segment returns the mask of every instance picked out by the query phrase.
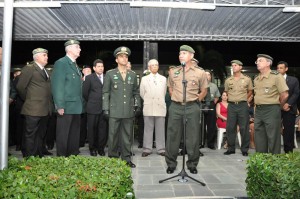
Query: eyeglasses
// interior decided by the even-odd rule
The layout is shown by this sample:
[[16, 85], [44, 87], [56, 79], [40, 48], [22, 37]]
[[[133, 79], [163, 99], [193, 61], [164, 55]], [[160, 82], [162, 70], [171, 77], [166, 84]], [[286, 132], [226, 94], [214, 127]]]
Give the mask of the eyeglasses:
[[256, 61], [255, 60], [255, 64], [258, 64], [259, 62], [263, 62], [267, 60], [260, 59]]

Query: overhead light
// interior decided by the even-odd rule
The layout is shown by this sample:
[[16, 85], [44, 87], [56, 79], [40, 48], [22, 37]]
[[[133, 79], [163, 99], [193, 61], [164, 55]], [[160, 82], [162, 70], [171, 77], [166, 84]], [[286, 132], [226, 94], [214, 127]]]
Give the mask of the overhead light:
[[284, 7], [282, 11], [283, 12], [300, 12], [300, 6], [295, 6], [291, 7]]
[[[18, 8], [46, 8], [57, 7], [61, 7], [61, 3], [52, 1], [50, 2], [42, 1], [44, 2], [38, 1], [40, 2], [26, 1], [22, 2], [15, 2], [13, 3], [13, 7]], [[0, 7], [4, 7], [4, 3], [2, 3], [4, 2], [0, 3]]]
[[215, 10], [216, 6], [214, 4], [204, 3], [195, 3], [177, 2], [161, 2], [137, 1], [132, 1], [134, 2], [130, 2], [130, 7], [144, 7], [163, 8], [173, 8], [192, 9], [196, 9], [211, 10]]

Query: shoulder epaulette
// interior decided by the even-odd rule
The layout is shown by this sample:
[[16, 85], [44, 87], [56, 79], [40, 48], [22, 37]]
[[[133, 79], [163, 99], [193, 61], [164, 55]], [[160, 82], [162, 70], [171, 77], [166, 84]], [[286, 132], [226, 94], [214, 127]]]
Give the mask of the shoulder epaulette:
[[233, 76], [230, 76], [228, 77], [223, 81], [225, 81]]
[[278, 75], [279, 73], [279, 72], [275, 70], [271, 70], [270, 74]]
[[247, 77], [251, 79], [251, 77], [245, 74], [242, 74], [246, 77]]
[[111, 69], [105, 72], [110, 72], [116, 69]]
[[201, 70], [205, 70], [203, 68], [197, 65], [194, 67]]
[[133, 72], [135, 75], [135, 71], [131, 70], [129, 70], [129, 72]]

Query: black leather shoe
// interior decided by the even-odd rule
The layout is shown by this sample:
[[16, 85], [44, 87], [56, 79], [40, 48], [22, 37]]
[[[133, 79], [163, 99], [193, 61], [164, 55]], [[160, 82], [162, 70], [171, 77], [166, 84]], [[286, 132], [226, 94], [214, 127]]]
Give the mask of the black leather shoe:
[[98, 153], [100, 156], [105, 156], [105, 152], [103, 150], [99, 150]]
[[126, 163], [128, 166], [132, 168], [136, 168], [136, 165], [130, 161]]
[[227, 150], [228, 151], [224, 152], [224, 155], [228, 155], [235, 154], [235, 151], [231, 151]]
[[142, 157], [146, 157], [150, 155], [151, 154], [147, 152], [143, 152], [142, 155]]
[[192, 167], [187, 169], [191, 170], [190, 171], [190, 173], [195, 174], [199, 173], [198, 172], [196, 168], [194, 167]]
[[97, 152], [93, 150], [91, 150], [90, 153], [91, 156], [97, 156]]
[[248, 156], [248, 152], [242, 152], [243, 157], [244, 156]]
[[21, 150], [21, 146], [20, 145], [16, 145], [16, 151], [20, 151]]
[[203, 157], [204, 155], [199, 149], [199, 156]]
[[216, 147], [212, 146], [208, 146], [208, 148], [212, 150], [216, 150]]
[[54, 144], [49, 144], [48, 146], [47, 144], [47, 149], [50, 150], [52, 150], [54, 148]]
[[158, 154], [161, 156], [165, 156], [165, 152], [162, 152]]
[[46, 150], [47, 151], [43, 151], [42, 154], [45, 155], [52, 155], [54, 154], [50, 152]]
[[168, 167], [166, 171], [169, 175], [170, 174], [174, 173], [175, 168], [171, 167]]

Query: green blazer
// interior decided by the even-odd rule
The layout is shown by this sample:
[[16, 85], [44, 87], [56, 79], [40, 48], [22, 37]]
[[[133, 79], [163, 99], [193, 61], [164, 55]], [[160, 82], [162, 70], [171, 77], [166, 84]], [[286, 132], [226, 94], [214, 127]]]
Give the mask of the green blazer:
[[82, 83], [81, 73], [78, 68], [75, 62], [73, 62], [68, 56], [64, 56], [66, 57], [61, 58], [55, 62], [51, 78], [51, 84], [52, 92], [55, 108], [56, 109], [64, 109], [64, 114], [81, 114], [83, 111]]
[[52, 98], [50, 84], [50, 78], [45, 77], [44, 73], [36, 63], [33, 62], [23, 67], [21, 75], [19, 77], [18, 83], [16, 87], [18, 92], [20, 96], [24, 101], [24, 103], [22, 107], [21, 114], [32, 116], [46, 116], [52, 112], [53, 103]]
[[124, 81], [118, 69], [118, 68], [107, 71], [104, 79], [103, 92], [103, 110], [108, 110], [110, 113], [110, 117], [115, 118], [130, 118], [134, 117], [134, 107], [141, 107], [139, 89], [137, 82], [137, 77], [134, 71], [128, 70]]

